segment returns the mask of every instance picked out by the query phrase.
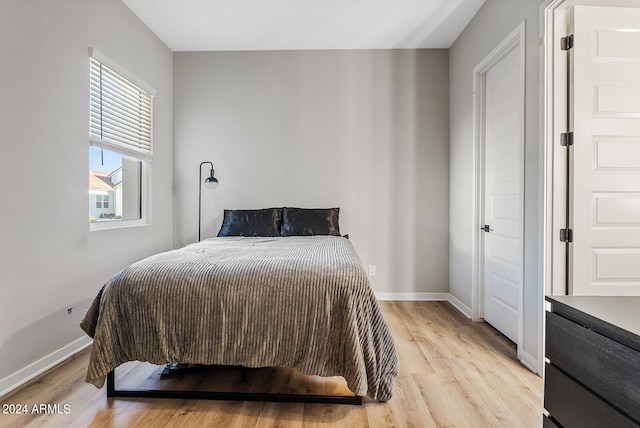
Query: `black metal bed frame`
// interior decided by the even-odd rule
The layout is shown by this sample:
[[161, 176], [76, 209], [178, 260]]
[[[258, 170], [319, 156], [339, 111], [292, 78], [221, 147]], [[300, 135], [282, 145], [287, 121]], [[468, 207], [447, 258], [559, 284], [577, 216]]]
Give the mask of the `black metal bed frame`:
[[[152, 389], [116, 389], [115, 380], [115, 369], [107, 374], [107, 397], [134, 398], [162, 398], [185, 399], [225, 400], [234, 401], [253, 401], [299, 403], [318, 403], [341, 404], [362, 405], [363, 400], [361, 396], [308, 395], [302, 394], [281, 394], [250, 392], [225, 392], [203, 391], [162, 390]], [[243, 381], [246, 379], [243, 373]]]

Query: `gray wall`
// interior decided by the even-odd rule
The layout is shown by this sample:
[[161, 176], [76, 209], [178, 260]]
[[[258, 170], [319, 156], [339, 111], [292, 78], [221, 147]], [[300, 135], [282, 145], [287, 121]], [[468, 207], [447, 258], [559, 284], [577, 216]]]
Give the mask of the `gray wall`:
[[474, 188], [473, 89], [473, 69], [508, 35], [522, 22], [526, 20], [526, 52], [525, 89], [526, 93], [525, 168], [525, 217], [524, 305], [525, 327], [521, 349], [541, 364], [542, 360], [540, 334], [542, 326], [543, 305], [542, 246], [543, 233], [540, 227], [542, 212], [541, 196], [543, 173], [541, 166], [541, 153], [543, 142], [539, 133], [539, 38], [538, 33], [539, 7], [542, 2], [538, 0], [488, 0], [450, 49], [450, 155], [451, 159], [450, 170], [450, 293], [471, 308], [473, 268], [472, 263], [473, 237], [480, 227], [473, 222], [474, 209], [472, 205]]
[[216, 235], [221, 222], [223, 209], [245, 209], [279, 206], [326, 207], [340, 206], [341, 210], [341, 232], [349, 234], [365, 265], [377, 265], [377, 276], [370, 279], [377, 293], [436, 293], [448, 291], [449, 152], [448, 143], [448, 50], [377, 50], [370, 51], [187, 52], [174, 54], [174, 193], [174, 239], [177, 247], [197, 240], [198, 166], [201, 161], [212, 160], [221, 185], [214, 191], [203, 190], [203, 238]]
[[[2, 149], [0, 172], [4, 202], [0, 216], [0, 366], [0, 387], [3, 379], [43, 357], [84, 336], [78, 325], [84, 311], [105, 280], [129, 263], [152, 253], [172, 248], [172, 145], [173, 53], [119, 0], [3, 0], [0, 5], [0, 142]], [[88, 218], [89, 118], [89, 47], [94, 47], [156, 90], [154, 105], [154, 155], [152, 177], [152, 226], [90, 232]]]

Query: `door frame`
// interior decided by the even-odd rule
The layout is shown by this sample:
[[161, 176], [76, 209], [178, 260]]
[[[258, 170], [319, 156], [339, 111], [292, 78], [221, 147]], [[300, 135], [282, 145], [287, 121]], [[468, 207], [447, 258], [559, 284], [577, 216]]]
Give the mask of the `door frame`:
[[[472, 321], [482, 321], [484, 316], [484, 236], [480, 229], [484, 216], [484, 191], [485, 155], [484, 126], [485, 122], [484, 101], [485, 92], [484, 83], [484, 77], [491, 68], [515, 49], [519, 49], [520, 73], [520, 81], [522, 104], [522, 110], [520, 120], [520, 203], [522, 218], [524, 219], [524, 196], [525, 188], [524, 184], [525, 150], [525, 108], [526, 104], [525, 77], [525, 58], [526, 54], [525, 35], [525, 21], [522, 22], [473, 69], [473, 76], [474, 112], [473, 117], [474, 139], [474, 190], [473, 199], [474, 212], [472, 229], [474, 242], [472, 258], [473, 262], [472, 295]], [[518, 345], [522, 343], [524, 323], [524, 294], [522, 290], [519, 297]], [[522, 253], [524, 256], [524, 220], [521, 224], [522, 244]], [[524, 261], [523, 259], [521, 283], [524, 287]], [[520, 354], [520, 346], [518, 346], [518, 354]]]
[[559, 133], [568, 131], [567, 117], [566, 113], [568, 106], [565, 95], [568, 91], [566, 75], [566, 65], [559, 61], [559, 38], [568, 35], [572, 30], [569, 25], [564, 31], [558, 28], [565, 26], [561, 21], [566, 19], [569, 8], [574, 5], [574, 0], [547, 0], [540, 7], [540, 32], [543, 42], [541, 49], [541, 77], [544, 81], [541, 85], [541, 134], [544, 140], [542, 158], [544, 162], [543, 172], [544, 210], [542, 248], [543, 246], [543, 270], [544, 286], [542, 287], [543, 295], [563, 295], [567, 295], [567, 245], [561, 243], [554, 232], [566, 226], [567, 175], [566, 164], [566, 150], [561, 150]]

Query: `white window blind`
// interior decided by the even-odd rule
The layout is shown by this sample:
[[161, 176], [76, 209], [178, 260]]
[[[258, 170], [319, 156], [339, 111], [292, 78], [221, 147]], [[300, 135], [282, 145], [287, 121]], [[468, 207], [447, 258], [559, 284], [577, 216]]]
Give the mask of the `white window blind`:
[[96, 59], [91, 57], [90, 70], [90, 144], [110, 149], [119, 153], [143, 159], [150, 160], [152, 152], [152, 96]]

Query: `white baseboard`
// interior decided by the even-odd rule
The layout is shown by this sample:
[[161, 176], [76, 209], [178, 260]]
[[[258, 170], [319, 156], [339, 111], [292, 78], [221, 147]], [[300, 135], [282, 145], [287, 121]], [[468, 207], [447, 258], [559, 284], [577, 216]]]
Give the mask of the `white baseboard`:
[[378, 300], [399, 301], [445, 301], [449, 300], [449, 293], [422, 293], [404, 292], [402, 293], [375, 293]]
[[531, 371], [541, 377], [543, 376], [543, 367], [540, 367], [541, 363], [532, 355], [523, 350], [519, 345], [518, 350], [518, 358], [522, 364], [526, 367]]
[[470, 308], [464, 304], [458, 299], [449, 293], [376, 293], [377, 299], [383, 301], [447, 301], [450, 303], [466, 317], [470, 319], [472, 318], [472, 312]]
[[470, 319], [473, 319], [472, 315], [473, 311], [467, 306], [454, 296], [450, 294], [449, 293], [449, 297], [448, 301], [465, 316]]
[[47, 370], [67, 359], [88, 346], [92, 343], [92, 339], [87, 336], [85, 336], [59, 349], [12, 374], [0, 380], [0, 398]]

